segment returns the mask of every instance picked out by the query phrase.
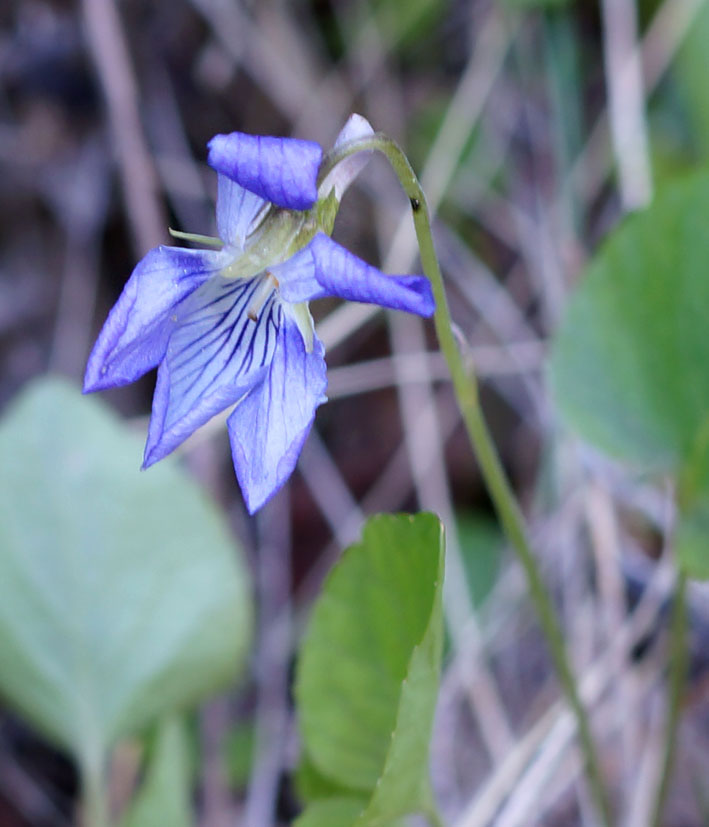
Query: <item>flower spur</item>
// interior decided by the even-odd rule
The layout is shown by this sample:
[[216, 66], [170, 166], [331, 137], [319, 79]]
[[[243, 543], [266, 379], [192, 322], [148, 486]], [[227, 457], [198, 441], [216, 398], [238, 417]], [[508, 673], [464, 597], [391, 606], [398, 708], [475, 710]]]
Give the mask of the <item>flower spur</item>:
[[[307, 301], [332, 296], [430, 316], [435, 307], [428, 280], [419, 276], [386, 276], [329, 238], [337, 207], [345, 190], [367, 161], [367, 152], [349, 156], [330, 171], [318, 188], [317, 180], [322, 160], [322, 147], [310, 141], [233, 133], [214, 137], [210, 143], [208, 162], [218, 173], [216, 249], [154, 248], [138, 263], [103, 327], [87, 363], [84, 392], [129, 384], [158, 365], [158, 373], [143, 464], [145, 469], [171, 452], [196, 429], [225, 408], [235, 406], [227, 421], [235, 471], [250, 513], [257, 511], [291, 475], [318, 406], [326, 400], [326, 371], [323, 346], [314, 331]], [[334, 147], [373, 133], [366, 120], [353, 114], [340, 134]], [[208, 241], [201, 236], [175, 235]]]

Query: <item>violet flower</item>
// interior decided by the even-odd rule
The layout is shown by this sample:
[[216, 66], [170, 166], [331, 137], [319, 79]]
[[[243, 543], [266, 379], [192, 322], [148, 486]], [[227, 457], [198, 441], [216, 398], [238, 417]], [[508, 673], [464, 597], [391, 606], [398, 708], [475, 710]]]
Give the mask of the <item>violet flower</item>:
[[[290, 477], [318, 406], [326, 400], [326, 370], [323, 345], [315, 333], [307, 302], [329, 295], [430, 316], [435, 307], [428, 280], [417, 276], [386, 276], [329, 239], [337, 206], [345, 190], [367, 161], [368, 152], [350, 156], [338, 164], [317, 188], [317, 179], [322, 159], [321, 146], [308, 141], [232, 133], [214, 137], [210, 143], [208, 161], [218, 174], [217, 223], [219, 239], [177, 234], [207, 243], [216, 249], [201, 250], [161, 246], [151, 251], [138, 263], [106, 321], [88, 361], [83, 391], [89, 392], [130, 383], [159, 365], [143, 468], [168, 455], [196, 429], [227, 407], [236, 406], [227, 420], [235, 470], [250, 514], [258, 510]], [[352, 115], [335, 145], [373, 133], [366, 119]]]

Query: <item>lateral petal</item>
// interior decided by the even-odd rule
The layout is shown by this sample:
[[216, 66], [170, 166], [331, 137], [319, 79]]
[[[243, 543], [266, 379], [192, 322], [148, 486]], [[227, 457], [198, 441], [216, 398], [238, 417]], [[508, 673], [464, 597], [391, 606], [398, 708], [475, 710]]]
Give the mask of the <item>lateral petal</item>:
[[236, 472], [248, 510], [252, 514], [268, 501], [291, 475], [314, 418], [316, 408], [326, 400], [325, 392], [327, 384], [323, 344], [315, 337], [312, 353], [306, 352], [302, 337], [295, 323], [284, 313], [284, 319], [279, 331], [277, 347], [270, 369], [264, 381], [239, 403], [227, 421]]
[[322, 149], [317, 143], [296, 139], [251, 135], [238, 132], [219, 134], [209, 141], [208, 163], [216, 170], [246, 189], [279, 206], [288, 209], [303, 210], [311, 208], [317, 199], [317, 176], [322, 156]]
[[318, 233], [309, 244], [285, 262], [270, 269], [280, 285], [280, 295], [288, 302], [301, 302], [329, 296], [335, 296], [348, 300], [377, 304], [388, 308], [406, 311], [425, 317], [431, 316], [436, 308], [429, 280], [421, 276], [386, 275], [374, 267], [368, 264], [322, 233]]
[[227, 263], [228, 257], [224, 251], [208, 251], [161, 246], [152, 250], [138, 263], [103, 326], [88, 361], [84, 381], [84, 393], [131, 383], [158, 364], [163, 357], [172, 326], [170, 317], [172, 309], [213, 275]]
[[217, 226], [219, 236], [222, 241], [242, 251], [246, 238], [259, 212], [267, 202], [261, 197], [243, 187], [223, 174], [218, 174], [218, 186], [216, 212]]
[[265, 378], [274, 353], [283, 310], [273, 295], [266, 300], [256, 321], [248, 317], [247, 311], [261, 283], [261, 278], [231, 281], [217, 275], [194, 293], [177, 310], [178, 320], [169, 340], [164, 359], [160, 366], [144, 459], [144, 467], [148, 467], [172, 451], [196, 429], [222, 410], [235, 403], [245, 394]]

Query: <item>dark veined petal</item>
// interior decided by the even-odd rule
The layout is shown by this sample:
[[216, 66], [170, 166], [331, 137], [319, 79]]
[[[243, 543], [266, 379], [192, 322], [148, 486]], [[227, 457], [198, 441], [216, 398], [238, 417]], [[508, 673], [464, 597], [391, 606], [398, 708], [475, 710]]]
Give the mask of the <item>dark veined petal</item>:
[[175, 306], [228, 263], [228, 255], [223, 251], [204, 251], [162, 246], [150, 251], [136, 266], [121, 295], [109, 314], [88, 360], [84, 383], [84, 393], [131, 383], [158, 364], [163, 357], [172, 327], [171, 312]]
[[283, 310], [273, 294], [264, 302], [256, 321], [248, 317], [247, 312], [262, 282], [261, 278], [234, 281], [217, 276], [193, 294], [176, 310], [178, 322], [170, 337], [164, 360], [160, 365], [144, 459], [144, 467], [148, 467], [172, 451], [196, 429], [222, 410], [235, 403], [266, 376], [274, 353]]
[[241, 186], [224, 175], [218, 173], [218, 188], [216, 212], [218, 234], [222, 241], [242, 251], [246, 237], [257, 215], [267, 202], [259, 196]]
[[280, 330], [276, 352], [266, 379], [237, 406], [227, 421], [236, 472], [248, 510], [252, 514], [268, 501], [291, 475], [314, 418], [316, 408], [326, 400], [325, 393], [327, 384], [323, 344], [315, 337], [312, 353], [306, 352], [302, 337], [295, 323], [285, 314]]
[[357, 257], [322, 233], [318, 233], [308, 245], [282, 264], [272, 268], [271, 271], [280, 284], [280, 295], [288, 302], [301, 302], [328, 296], [335, 296], [354, 301], [378, 304], [384, 307], [407, 311], [425, 317], [431, 316], [436, 308], [429, 281], [423, 276], [394, 276], [386, 275]]
[[281, 207], [289, 209], [303, 210], [311, 208], [317, 199], [316, 180], [322, 156], [322, 149], [317, 143], [296, 139], [252, 135], [236, 132], [227, 135], [221, 134], [215, 136], [209, 143], [208, 163], [215, 169], [248, 190]]

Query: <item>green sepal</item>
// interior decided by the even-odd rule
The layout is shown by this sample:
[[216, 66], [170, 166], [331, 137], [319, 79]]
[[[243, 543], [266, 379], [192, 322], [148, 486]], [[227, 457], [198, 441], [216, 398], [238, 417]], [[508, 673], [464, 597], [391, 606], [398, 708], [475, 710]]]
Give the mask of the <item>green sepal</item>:
[[218, 238], [207, 235], [188, 233], [168, 228], [170, 235], [174, 238], [188, 241], [190, 242], [219, 250], [223, 248], [223, 242]]
[[332, 234], [337, 213], [339, 206], [339, 202], [336, 196], [334, 187], [327, 196], [317, 201], [315, 208], [317, 228], [329, 236]]

